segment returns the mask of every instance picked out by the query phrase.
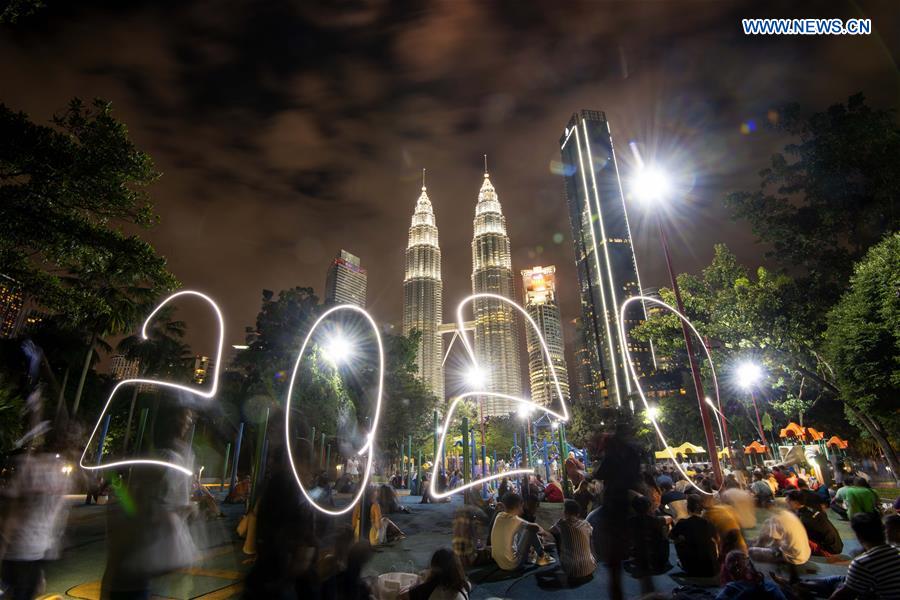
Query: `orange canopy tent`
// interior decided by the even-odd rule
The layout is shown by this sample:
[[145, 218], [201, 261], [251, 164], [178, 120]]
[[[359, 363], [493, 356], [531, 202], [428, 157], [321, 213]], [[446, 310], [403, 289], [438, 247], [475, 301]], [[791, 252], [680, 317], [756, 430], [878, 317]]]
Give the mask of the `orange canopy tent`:
[[766, 446], [762, 444], [758, 441], [753, 441], [751, 444], [745, 447], [744, 452], [746, 454], [764, 454], [767, 450]]
[[826, 445], [829, 446], [836, 447], [843, 450], [847, 448], [849, 444], [846, 440], [843, 440], [837, 436], [833, 436], [827, 441]]
[[791, 421], [788, 426], [780, 431], [779, 436], [782, 438], [792, 437], [805, 442], [807, 441], [814, 442], [822, 440], [825, 434], [811, 427], [803, 427]]

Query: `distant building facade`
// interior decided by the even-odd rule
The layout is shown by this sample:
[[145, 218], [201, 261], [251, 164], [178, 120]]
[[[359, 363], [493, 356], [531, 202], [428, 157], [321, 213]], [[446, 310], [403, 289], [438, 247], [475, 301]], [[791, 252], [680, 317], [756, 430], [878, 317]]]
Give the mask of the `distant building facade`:
[[[476, 357], [484, 373], [488, 391], [521, 397], [521, 372], [518, 331], [516, 310], [503, 301], [489, 298], [474, 300], [474, 343]], [[515, 301], [510, 243], [506, 228], [506, 223], [497, 194], [486, 171], [478, 196], [475, 212], [472, 251], [473, 260], [472, 285], [473, 293], [492, 293]], [[504, 415], [517, 410], [515, 402], [493, 397], [485, 397], [483, 403], [485, 417]]]
[[[531, 400], [537, 404], [544, 406], [560, 407], [560, 401], [568, 402], [570, 394], [569, 378], [565, 358], [565, 349], [560, 309], [556, 296], [555, 266], [535, 267], [521, 271], [524, 293], [524, 308], [537, 326], [537, 331], [529, 325], [525, 326]], [[538, 330], [546, 343], [550, 358], [549, 362], [540, 342]], [[558, 380], [562, 395], [561, 399], [552, 377], [551, 364]]]
[[194, 362], [192, 372], [192, 378], [194, 383], [201, 386], [206, 381], [214, 367], [214, 363], [208, 356], [200, 355], [196, 355], [194, 358]]
[[365, 269], [361, 267], [360, 258], [342, 249], [332, 262], [327, 272], [325, 286], [325, 302], [332, 304], [352, 304], [364, 308], [366, 305], [367, 273]]
[[23, 310], [25, 303], [25, 296], [22, 286], [14, 280], [8, 277], [0, 275], [0, 338], [12, 338], [17, 336], [20, 328], [23, 316]]
[[434, 211], [423, 180], [421, 193], [416, 203], [409, 230], [404, 278], [403, 335], [418, 331], [420, 336], [416, 359], [418, 375], [440, 401], [444, 399], [443, 340], [438, 330], [442, 320], [442, 299], [441, 254]]
[[[609, 125], [604, 112], [583, 110], [571, 117], [560, 140], [566, 195], [574, 241], [582, 314], [584, 347], [591, 355], [591, 378], [601, 377], [594, 385], [602, 390], [601, 402], [605, 405], [622, 406], [636, 390], [625, 360], [625, 344], [618, 327], [619, 310], [625, 299], [641, 294], [641, 285], [633, 250], [630, 229]], [[625, 329], [633, 363], [639, 378], [653, 373], [653, 358], [650, 346], [627, 335], [630, 331], [646, 319], [643, 303], [632, 303], [625, 320]]]
[[140, 363], [139, 359], [129, 359], [126, 355], [119, 354], [112, 356], [109, 371], [113, 380], [120, 381], [126, 379], [133, 379], [138, 377], [140, 368]]
[[573, 369], [574, 373], [575, 389], [574, 398], [575, 402], [585, 404], [598, 404], [604, 396], [603, 387], [604, 382], [600, 373], [595, 370], [599, 368], [596, 358], [596, 352], [589, 348], [581, 318], [575, 318], [574, 323], [576, 332], [573, 355], [574, 359]]

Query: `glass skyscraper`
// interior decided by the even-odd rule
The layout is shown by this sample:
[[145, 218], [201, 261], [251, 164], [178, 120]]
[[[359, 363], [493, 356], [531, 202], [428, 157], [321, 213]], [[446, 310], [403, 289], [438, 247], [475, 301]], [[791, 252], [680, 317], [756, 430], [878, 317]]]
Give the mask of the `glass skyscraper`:
[[[625, 363], [624, 343], [618, 327], [618, 314], [624, 300], [642, 292], [609, 124], [603, 112], [583, 110], [572, 116], [560, 140], [565, 189], [574, 241], [585, 347], [596, 367], [588, 370], [592, 378], [600, 378], [593, 387], [600, 388], [601, 402], [605, 405], [620, 406], [627, 403], [635, 387]], [[653, 367], [652, 351], [649, 345], [628, 336], [632, 359], [639, 377], [651, 374]], [[626, 333], [646, 319], [645, 310], [641, 303], [632, 303], [625, 322]]]
[[[525, 326], [531, 396], [532, 402], [544, 406], [551, 406], [558, 410], [561, 405], [559, 395], [550, 368], [551, 363], [558, 380], [563, 402], [569, 402], [570, 389], [568, 373], [564, 353], [564, 342], [560, 310], [556, 296], [555, 266], [537, 266], [521, 271], [524, 290], [525, 310], [537, 325], [537, 331], [528, 324]], [[538, 332], [543, 336], [551, 359], [550, 363], [540, 343]]]
[[353, 304], [365, 309], [366, 303], [367, 271], [361, 267], [360, 258], [342, 249], [335, 259], [331, 263], [326, 276], [325, 291], [325, 302], [329, 304]]
[[[521, 397], [521, 373], [516, 310], [503, 301], [488, 298], [475, 300], [473, 304], [475, 321], [474, 336], [475, 353], [487, 384], [487, 391]], [[491, 293], [515, 300], [511, 259], [510, 243], [499, 199], [487, 173], [485, 173], [475, 210], [474, 231], [472, 246], [473, 266], [472, 279], [473, 293]], [[515, 402], [493, 397], [485, 397], [483, 415], [487, 417], [507, 414], [516, 410]]]
[[416, 358], [419, 376], [429, 387], [439, 400], [444, 400], [444, 380], [442, 364], [443, 354], [443, 341], [438, 328], [442, 321], [442, 298], [441, 255], [438, 238], [438, 231], [432, 206], [423, 183], [420, 196], [417, 201], [409, 230], [404, 282], [403, 334], [408, 335], [415, 329], [421, 335]]

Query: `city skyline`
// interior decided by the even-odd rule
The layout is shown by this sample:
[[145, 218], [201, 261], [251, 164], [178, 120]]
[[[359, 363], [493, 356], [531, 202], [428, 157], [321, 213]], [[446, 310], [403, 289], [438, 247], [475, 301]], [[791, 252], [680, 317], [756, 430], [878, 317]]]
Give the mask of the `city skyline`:
[[[444, 304], [454, 306], [469, 293], [470, 212], [459, 209], [471, 196], [471, 178], [480, 171], [482, 153], [487, 152], [502, 187], [515, 267], [555, 263], [560, 282], [575, 281], [570, 229], [561, 194], [558, 136], [573, 108], [602, 107], [615, 127], [623, 179], [632, 170], [625, 142], [636, 141], [648, 159], [655, 156], [688, 173], [690, 186], [673, 213], [673, 261], [682, 271], [693, 272], [709, 262], [715, 242], [726, 242], [747, 265], [769, 264], [747, 225], [733, 223], [721, 200], [730, 191], [757, 188], [757, 173], [787, 140], [766, 128], [771, 114], [792, 101], [817, 112], [861, 90], [874, 106], [896, 106], [898, 18], [884, 5], [830, 6], [828, 17], [871, 16], [873, 36], [768, 37], [743, 36], [738, 23], [748, 15], [796, 17], [796, 8], [774, 2], [720, 3], [697, 12], [677, 0], [648, 11], [639, 5], [622, 5], [613, 15], [585, 2], [564, 8], [550, 4], [519, 11], [514, 23], [501, 5], [467, 2], [459, 15], [437, 5], [400, 18], [388, 3], [365, 3], [340, 13], [323, 4], [266, 6], [240, 1], [228, 11], [179, 4], [161, 11], [143, 2], [120, 5], [114, 18], [99, 3], [83, 2], [45, 12], [0, 40], [0, 78], [9, 82], [3, 102], [44, 124], [73, 97], [109, 99], [139, 148], [148, 152], [163, 176], [148, 189], [160, 215], [160, 226], [140, 234], [158, 249], [182, 284], [222, 299], [230, 344], [243, 342], [243, 327], [255, 323], [260, 290], [312, 286], [321, 299], [323, 270], [339, 247], [351, 249], [369, 269], [368, 307], [379, 321], [401, 324], [403, 291], [397, 277], [410, 218], [410, 204], [398, 190], [418, 189], [422, 165], [429, 165], [429, 184], [452, 209], [437, 211], [442, 230]], [[654, 230], [637, 217], [631, 228], [644, 286], [668, 285]], [[575, 293], [563, 293], [560, 301], [568, 340], [575, 340], [571, 320], [580, 313]], [[512, 51], [524, 26], [532, 42], [525, 52]], [[189, 329], [189, 341], [199, 346], [204, 335]], [[117, 54], [101, 51], [112, 46], [131, 49]], [[828, 60], [829, 77], [821, 77], [822, 60]], [[311, 45], [295, 44], [298, 35], [316, 42]]]

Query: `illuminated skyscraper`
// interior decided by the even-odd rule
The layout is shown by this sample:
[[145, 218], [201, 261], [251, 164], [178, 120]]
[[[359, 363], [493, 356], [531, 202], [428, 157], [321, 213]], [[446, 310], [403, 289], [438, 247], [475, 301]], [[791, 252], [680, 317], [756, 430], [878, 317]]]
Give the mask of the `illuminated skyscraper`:
[[138, 377], [140, 369], [140, 363], [139, 359], [129, 359], [126, 355], [119, 354], [111, 357], [109, 371], [113, 380], [118, 381], [125, 379], [132, 379]]
[[584, 404], [594, 404], [599, 403], [602, 396], [599, 385], [603, 383], [602, 376], [594, 371], [599, 366], [594, 358], [597, 354], [588, 347], [585, 337], [581, 317], [574, 320], [576, 335], [573, 357], [575, 362], [573, 366], [575, 382], [575, 392], [574, 397], [576, 402]]
[[416, 358], [419, 376], [439, 399], [443, 401], [444, 381], [442, 364], [443, 352], [443, 340], [437, 329], [442, 321], [442, 299], [441, 256], [434, 212], [423, 181], [421, 193], [417, 201], [409, 230], [404, 282], [403, 334], [408, 335], [414, 330], [420, 331], [421, 336]]
[[[564, 354], [564, 344], [560, 310], [556, 297], [555, 282], [555, 266], [544, 267], [537, 266], [529, 269], [521, 271], [524, 289], [525, 309], [535, 322], [547, 345], [552, 362], [563, 396], [563, 401], [568, 402], [570, 394], [568, 374]], [[530, 325], [525, 325], [526, 345], [528, 357], [529, 378], [532, 401], [543, 406], [552, 406], [558, 409], [560, 405], [558, 393], [551, 374], [550, 365], [540, 343], [537, 333]]]
[[367, 273], [360, 265], [360, 258], [342, 249], [330, 266], [326, 277], [325, 290], [325, 302], [331, 304], [353, 304], [365, 309], [366, 303]]
[[0, 338], [11, 338], [18, 335], [23, 314], [24, 300], [24, 294], [21, 286], [15, 280], [0, 274]]
[[[572, 116], [560, 140], [566, 193], [575, 247], [577, 273], [579, 278], [585, 347], [592, 355], [589, 359], [598, 366], [590, 370], [593, 378], [599, 376], [603, 379], [596, 386], [602, 390], [601, 402], [618, 406], [626, 404], [635, 389], [630, 373], [626, 367], [623, 341], [618, 328], [618, 314], [624, 299], [640, 294], [641, 286], [633, 250], [626, 209], [608, 122], [603, 112], [584, 110]], [[653, 372], [652, 347], [629, 336], [630, 352], [640, 378]], [[645, 310], [641, 303], [632, 303], [626, 319], [626, 333], [646, 319]]]
[[[484, 373], [488, 391], [521, 397], [521, 375], [517, 319], [514, 308], [500, 300], [488, 299], [477, 299], [473, 303], [475, 321], [474, 340], [476, 357]], [[472, 243], [473, 267], [472, 279], [473, 293], [492, 293], [514, 300], [513, 277], [511, 263], [510, 243], [500, 202], [486, 171], [476, 205], [474, 224], [474, 238]], [[496, 398], [486, 397], [484, 401], [484, 416], [504, 415], [517, 409], [514, 402]]]

